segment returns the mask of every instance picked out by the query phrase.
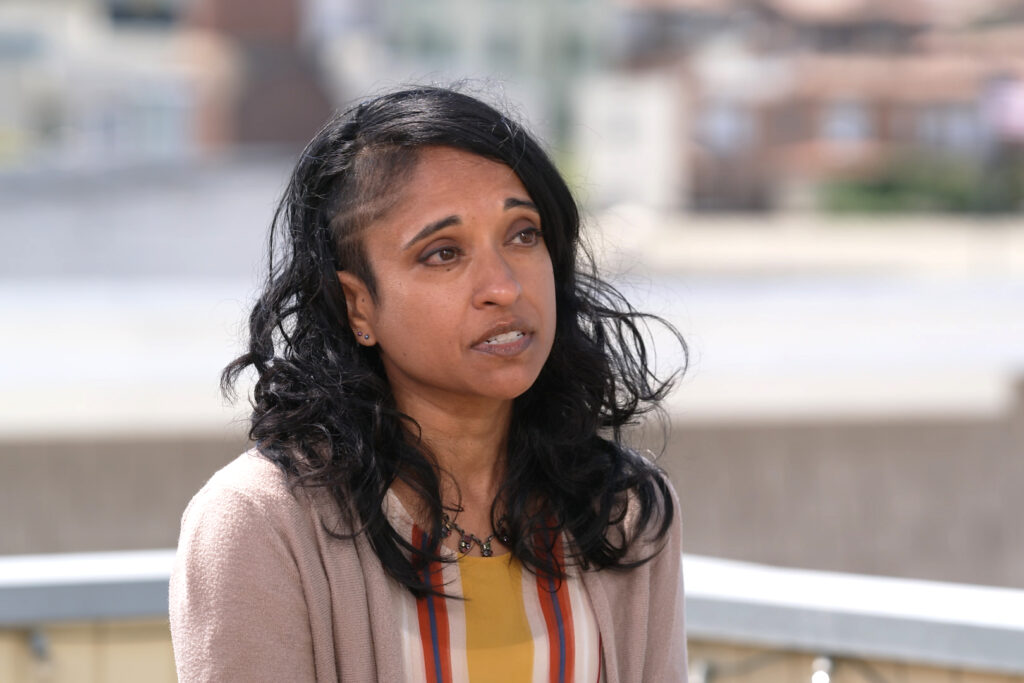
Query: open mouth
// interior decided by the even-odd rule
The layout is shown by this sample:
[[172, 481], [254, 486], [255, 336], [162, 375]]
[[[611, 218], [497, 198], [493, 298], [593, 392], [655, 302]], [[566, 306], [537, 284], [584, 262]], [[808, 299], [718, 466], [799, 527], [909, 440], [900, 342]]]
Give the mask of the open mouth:
[[517, 356], [531, 346], [533, 339], [533, 333], [528, 324], [521, 320], [508, 320], [494, 326], [480, 337], [473, 347], [476, 351], [502, 357], [510, 357]]
[[519, 330], [511, 331], [496, 335], [485, 340], [484, 343], [488, 345], [498, 345], [512, 343], [525, 336], [525, 333]]

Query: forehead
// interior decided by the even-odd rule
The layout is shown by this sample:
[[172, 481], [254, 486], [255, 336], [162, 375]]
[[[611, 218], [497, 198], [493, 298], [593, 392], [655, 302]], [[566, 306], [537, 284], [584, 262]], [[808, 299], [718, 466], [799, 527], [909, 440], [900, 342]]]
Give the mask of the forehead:
[[462, 150], [444, 147], [426, 147], [419, 151], [412, 167], [391, 185], [392, 194], [387, 210], [374, 221], [368, 236], [371, 240], [375, 234], [391, 231], [406, 232], [419, 230], [427, 223], [451, 216], [466, 219], [492, 211], [503, 210], [507, 199], [512, 198], [530, 201], [530, 196], [517, 175], [505, 164]]
[[446, 147], [426, 147], [418, 151], [413, 169], [400, 191], [398, 200], [435, 196], [441, 193], [450, 193], [453, 197], [464, 196], [469, 200], [473, 196], [471, 190], [517, 191], [525, 195], [526, 191], [517, 175], [505, 164], [467, 151]]

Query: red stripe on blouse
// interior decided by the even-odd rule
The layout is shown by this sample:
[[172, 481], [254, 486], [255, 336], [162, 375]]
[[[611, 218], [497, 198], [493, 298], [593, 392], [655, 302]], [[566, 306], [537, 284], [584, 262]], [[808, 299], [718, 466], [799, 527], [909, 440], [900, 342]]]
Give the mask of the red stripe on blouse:
[[[537, 590], [542, 613], [547, 627], [549, 647], [549, 680], [553, 683], [565, 683], [573, 680], [575, 657], [575, 638], [569, 592], [567, 582], [538, 575], [537, 580]], [[560, 537], [556, 537], [553, 549], [553, 555], [559, 566], [564, 566], [562, 545]]]
[[[449, 624], [446, 600], [435, 595], [428, 595], [417, 599], [417, 613], [424, 659], [427, 683], [451, 683], [452, 677]], [[428, 563], [425, 572], [430, 585], [435, 591], [443, 591], [442, 563], [436, 561]], [[413, 531], [413, 542], [417, 547], [426, 549], [427, 537], [419, 528], [414, 526]], [[430, 638], [422, 637], [426, 634], [430, 634]]]

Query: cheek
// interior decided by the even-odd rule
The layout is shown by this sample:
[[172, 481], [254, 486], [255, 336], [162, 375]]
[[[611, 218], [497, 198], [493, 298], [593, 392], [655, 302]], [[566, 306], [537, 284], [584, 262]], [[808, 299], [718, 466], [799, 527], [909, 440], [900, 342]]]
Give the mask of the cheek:
[[547, 314], [553, 318], [555, 317], [557, 304], [556, 285], [552, 265], [549, 258], [544, 266], [540, 281], [544, 283], [544, 299]]
[[538, 288], [538, 295], [536, 304], [541, 314], [544, 324], [543, 328], [546, 332], [545, 339], [548, 345], [548, 353], [555, 335], [555, 330], [557, 323], [557, 300], [556, 287], [550, 261], [543, 271], [537, 274], [537, 282], [544, 284]]
[[418, 289], [414, 291], [396, 290], [388, 293], [387, 299], [382, 298], [382, 305], [378, 311], [377, 322], [381, 343], [397, 356], [427, 356], [446, 345], [442, 342], [458, 328], [452, 322], [451, 297], [440, 296], [436, 291]]

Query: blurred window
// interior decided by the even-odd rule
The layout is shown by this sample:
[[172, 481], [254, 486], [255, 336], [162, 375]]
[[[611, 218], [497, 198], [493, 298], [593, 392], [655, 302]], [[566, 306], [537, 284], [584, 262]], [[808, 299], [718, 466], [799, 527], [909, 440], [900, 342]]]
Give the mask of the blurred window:
[[417, 33], [415, 39], [415, 43], [418, 55], [430, 59], [442, 59], [451, 56], [453, 50], [453, 46], [451, 42], [443, 32], [430, 26], [423, 26]]
[[570, 69], [578, 69], [584, 65], [586, 54], [586, 45], [582, 35], [574, 31], [563, 36], [561, 40], [561, 49], [564, 66]]
[[109, 15], [115, 23], [143, 23], [157, 25], [170, 25], [176, 23], [181, 17], [184, 7], [184, 0], [106, 0]]
[[6, 30], [0, 30], [0, 63], [7, 62], [21, 62], [30, 61], [40, 56], [45, 50], [45, 44], [43, 38], [38, 34], [26, 32]]
[[63, 133], [62, 129], [65, 117], [64, 106], [57, 95], [51, 93], [39, 97], [30, 103], [32, 127], [42, 142], [47, 143], [59, 142]]
[[839, 26], [835, 27], [823, 27], [819, 30], [816, 41], [819, 49], [826, 52], [843, 52], [848, 51], [855, 46], [858, 35], [853, 27], [847, 26]]
[[925, 106], [919, 109], [916, 124], [915, 133], [919, 144], [929, 147], [958, 152], [969, 152], [978, 148], [981, 143], [981, 123], [975, 107], [966, 103], [939, 103]]
[[381, 32], [381, 40], [391, 53], [401, 56], [406, 56], [409, 51], [409, 42], [399, 29], [389, 26]]
[[748, 109], [737, 103], [729, 102], [717, 102], [709, 105], [701, 114], [698, 126], [702, 143], [711, 151], [718, 154], [731, 154], [750, 146], [755, 134], [755, 124], [753, 115]]
[[924, 106], [919, 110], [916, 125], [916, 136], [919, 142], [924, 145], [933, 147], [939, 145], [941, 125], [941, 112], [937, 106]]
[[519, 42], [512, 36], [500, 33], [490, 35], [487, 46], [488, 59], [493, 66], [499, 69], [513, 69], [518, 67], [520, 55]]
[[977, 148], [980, 144], [980, 123], [975, 106], [963, 104], [953, 104], [946, 109], [943, 125], [943, 141], [946, 146], [957, 151], [969, 151]]
[[840, 142], [860, 142], [869, 139], [873, 133], [869, 112], [864, 103], [855, 101], [836, 101], [827, 104], [823, 113], [822, 126], [822, 134], [825, 139]]

